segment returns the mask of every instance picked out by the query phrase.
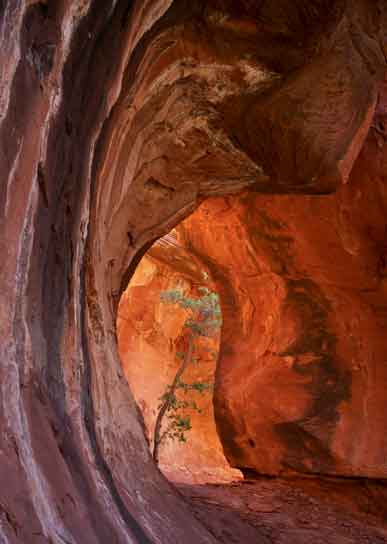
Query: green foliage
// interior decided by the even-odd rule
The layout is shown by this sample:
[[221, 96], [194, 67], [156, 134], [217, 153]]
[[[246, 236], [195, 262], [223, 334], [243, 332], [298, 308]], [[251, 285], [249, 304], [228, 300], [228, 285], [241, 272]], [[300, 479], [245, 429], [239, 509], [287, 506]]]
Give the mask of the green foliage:
[[185, 433], [192, 429], [190, 416], [183, 417], [178, 414], [174, 414], [169, 416], [170, 421], [167, 427], [162, 436], [162, 441], [167, 438], [172, 440], [176, 440], [180, 442], [186, 442], [187, 440]]
[[[192, 429], [190, 415], [182, 416], [178, 411], [190, 409], [202, 414], [202, 411], [195, 401], [178, 399], [174, 391], [171, 390], [170, 384], [166, 391], [160, 398], [159, 410], [166, 401], [168, 404], [166, 415], [169, 421], [166, 430], [162, 433], [161, 442], [166, 439], [177, 440], [181, 442], [186, 442], [186, 438], [185, 433]], [[182, 389], [184, 393], [195, 392], [202, 394], [212, 389], [212, 384], [205, 382], [198, 382], [187, 383], [179, 380], [176, 385], [175, 389]]]
[[210, 337], [221, 327], [222, 319], [220, 304], [218, 294], [212, 291], [207, 286], [200, 286], [198, 290], [201, 296], [194, 298], [186, 296], [181, 290], [171, 290], [165, 291], [160, 294], [160, 300], [165, 303], [176, 304], [183, 308], [191, 311], [192, 317], [186, 320], [185, 327], [189, 328], [196, 336], [201, 336]]
[[192, 391], [196, 392], [203, 393], [207, 391], [211, 391], [213, 388], [212, 384], [211, 384], [207, 382], [200, 382], [198, 381], [190, 383], [186, 383], [180, 380], [177, 385], [177, 389], [178, 388], [182, 389], [185, 393]]
[[169, 303], [178, 303], [182, 297], [183, 295], [181, 291], [179, 290], [168, 290], [170, 291], [165, 291], [160, 294], [160, 299], [162, 302]]
[[[158, 409], [167, 418], [168, 422], [161, 436], [155, 436], [155, 442], [161, 443], [167, 440], [177, 440], [181, 442], [187, 442], [186, 434], [192, 428], [190, 415], [182, 415], [182, 411], [190, 409], [199, 413], [202, 412], [195, 401], [177, 397], [176, 392], [181, 391], [185, 395], [194, 393], [201, 395], [209, 392], [214, 388], [211, 383], [200, 381], [186, 383], [181, 379], [175, 380], [173, 385], [168, 385], [164, 393], [159, 399], [160, 403]], [[211, 337], [221, 327], [222, 321], [220, 304], [218, 295], [205, 286], [201, 286], [197, 289], [200, 295], [196, 298], [187, 296], [179, 289], [165, 291], [160, 294], [160, 301], [167, 304], [176, 304], [185, 309], [190, 311], [190, 317], [186, 320], [184, 327], [189, 328], [194, 337]], [[185, 361], [186, 353], [177, 351], [176, 356], [181, 362], [180, 369], [185, 364], [200, 363], [200, 358], [191, 353], [190, 361]], [[209, 355], [215, 360], [216, 352], [212, 349], [207, 349]], [[206, 271], [203, 275], [205, 280], [209, 279]], [[195, 352], [195, 344], [192, 351]]]
[[[160, 409], [166, 400], [168, 402], [168, 406], [167, 413], [181, 409], [191, 408], [199, 412], [201, 412], [197, 405], [194, 401], [181, 400], [176, 397], [175, 391], [172, 391], [169, 384], [166, 391], [159, 399], [160, 403], [158, 409]], [[207, 382], [199, 382], [187, 383], [180, 381], [176, 384], [175, 390], [182, 389], [186, 393], [193, 391], [194, 392], [203, 393], [212, 390], [212, 385]]]

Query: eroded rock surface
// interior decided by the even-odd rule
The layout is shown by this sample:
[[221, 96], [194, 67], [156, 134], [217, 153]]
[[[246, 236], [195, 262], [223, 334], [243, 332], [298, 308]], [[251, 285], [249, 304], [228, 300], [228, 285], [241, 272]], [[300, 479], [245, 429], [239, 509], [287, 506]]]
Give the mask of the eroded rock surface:
[[387, 189], [383, 159], [384, 139], [373, 128], [355, 165], [348, 184], [331, 196], [253, 196], [251, 192], [239, 197], [209, 200], [185, 222], [186, 243], [195, 255], [204, 258], [213, 275], [221, 296], [224, 319], [215, 393], [216, 417], [226, 455], [233, 466], [269, 474], [293, 471], [384, 478], [387, 474], [386, 454], [385, 389], [387, 382], [386, 356], [387, 346], [385, 334], [387, 302], [385, 263]]
[[[384, 348], [382, 282], [372, 278], [384, 276], [385, 260], [380, 228], [370, 224], [371, 214], [383, 214], [377, 179], [383, 181], [384, 105], [378, 101], [385, 69], [386, 7], [384, 1], [316, 1], [148, 0], [3, 0], [0, 4], [0, 251], [0, 361], [1, 402], [0, 465], [0, 541], [7, 543], [94, 543], [98, 542], [209, 543], [217, 540], [152, 464], [132, 394], [123, 375], [117, 352], [115, 318], [119, 298], [144, 250], [157, 238], [166, 233], [208, 196], [230, 194], [248, 188], [268, 194], [328, 194], [347, 182], [352, 200], [340, 210], [345, 227], [330, 219], [336, 197], [323, 198], [320, 232], [306, 231], [304, 244], [314, 245], [307, 262], [296, 257], [289, 274], [274, 268], [279, 290], [289, 294], [289, 282], [311, 277], [294, 296], [314, 318], [316, 305], [324, 311], [317, 328], [341, 333], [326, 345], [318, 336], [307, 353], [328, 354], [332, 376], [319, 365], [305, 367], [316, 381], [293, 419], [309, 414], [323, 435], [302, 444], [299, 469], [320, 469], [372, 475], [384, 475], [380, 456], [386, 447], [379, 431], [384, 417], [382, 352]], [[369, 206], [352, 190], [353, 166], [372, 122], [379, 178], [365, 177], [363, 190]], [[287, 358], [296, 396], [305, 389], [296, 358], [306, 354], [301, 341], [292, 346], [287, 340], [300, 334], [290, 327], [288, 337], [277, 340], [267, 357]], [[236, 419], [229, 407], [228, 376], [220, 368], [217, 407], [219, 423]], [[235, 451], [234, 420], [220, 432], [230, 458], [251, 464], [245, 445]], [[319, 214], [309, 196], [306, 207], [295, 197], [285, 197], [282, 206], [298, 206], [301, 214], [289, 231], [311, 225], [301, 215]], [[279, 466], [294, 450], [285, 427], [274, 457], [275, 468]], [[305, 328], [299, 305], [289, 302], [289, 314], [281, 318]], [[328, 411], [318, 412], [324, 399], [316, 394], [320, 380], [331, 394]], [[281, 218], [280, 201], [267, 199], [267, 215]], [[359, 446], [352, 451], [345, 437], [359, 431]], [[331, 267], [344, 265], [342, 287]], [[314, 446], [328, 442], [329, 448], [325, 458]], [[350, 307], [356, 321], [339, 320], [346, 312]], [[335, 225], [345, 241], [336, 248]], [[364, 223], [350, 219], [364, 208]], [[332, 261], [332, 265], [319, 269], [317, 260]], [[344, 247], [349, 256], [345, 262], [337, 254]], [[307, 466], [316, 450], [316, 466]], [[318, 268], [306, 275], [301, 266]], [[334, 245], [320, 245], [323, 236]], [[375, 165], [366, 161], [365, 174]], [[312, 397], [312, 413], [306, 408]]]

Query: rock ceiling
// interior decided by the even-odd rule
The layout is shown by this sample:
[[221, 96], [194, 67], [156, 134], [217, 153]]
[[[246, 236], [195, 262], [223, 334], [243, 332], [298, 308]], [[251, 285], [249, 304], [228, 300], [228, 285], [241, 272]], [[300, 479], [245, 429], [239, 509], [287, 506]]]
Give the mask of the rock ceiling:
[[[0, 251], [0, 360], [1, 406], [0, 463], [1, 543], [47, 542], [84, 544], [100, 542], [209, 543], [217, 541], [151, 461], [136, 404], [126, 383], [117, 352], [115, 316], [120, 296], [145, 250], [203, 204], [192, 217], [186, 237], [192, 252], [210, 267], [221, 295], [225, 321], [215, 392], [215, 413], [225, 454], [233, 466], [276, 474], [289, 471], [386, 478], [386, 262], [386, 97], [385, 86], [387, 7], [383, 0], [328, 1], [174, 0], [4, 0], [0, 2]], [[264, 436], [271, 453], [261, 445]]]

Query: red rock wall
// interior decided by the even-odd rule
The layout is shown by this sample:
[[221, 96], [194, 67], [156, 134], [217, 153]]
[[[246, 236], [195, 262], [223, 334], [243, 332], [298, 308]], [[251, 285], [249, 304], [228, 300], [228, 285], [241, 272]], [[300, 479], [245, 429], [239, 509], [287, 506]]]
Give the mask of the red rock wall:
[[[0, 270], [1, 450], [0, 479], [2, 517], [0, 539], [6, 543], [47, 542], [211, 542], [215, 541], [152, 464], [135, 404], [120, 367], [116, 344], [115, 313], [121, 293], [143, 252], [154, 239], [166, 233], [208, 196], [232, 194], [248, 186], [266, 194], [330, 192], [347, 179], [371, 122], [385, 68], [386, 9], [384, 2], [326, 0], [266, 2], [139, 0], [63, 0], [51, 1], [3, 0], [0, 4], [0, 244], [2, 259]], [[372, 359], [379, 358], [383, 337], [368, 307], [348, 299], [360, 321], [369, 315], [361, 345], [374, 344]], [[371, 384], [382, 382], [374, 364], [369, 380], [369, 409], [375, 396]], [[344, 345], [341, 339], [334, 346], [343, 361], [355, 344]], [[348, 226], [346, 247], [356, 254], [356, 237]], [[317, 291], [313, 298], [335, 298], [325, 290]], [[340, 447], [346, 455], [350, 448], [342, 443], [335, 450], [338, 459]], [[329, 259], [331, 247], [325, 247], [320, 259]], [[359, 467], [366, 459], [365, 453], [355, 462], [350, 466]], [[378, 233], [366, 235], [378, 245]], [[339, 373], [348, 373], [347, 362], [343, 362]], [[338, 314], [329, 313], [329, 328]], [[366, 195], [377, 195], [374, 183]], [[343, 415], [345, 425], [354, 420]]]
[[247, 193], [240, 197], [209, 200], [185, 223], [186, 242], [195, 254], [206, 257], [221, 294], [224, 322], [215, 394], [217, 422], [227, 457], [233, 466], [268, 474], [288, 473], [293, 471], [382, 478], [387, 476], [387, 440], [385, 430], [387, 371], [386, 367], [387, 341], [384, 333], [387, 316], [387, 284], [385, 268], [387, 192], [384, 158], [385, 139], [376, 128], [372, 130], [351, 175], [349, 183], [332, 196], [288, 196], [266, 197]]

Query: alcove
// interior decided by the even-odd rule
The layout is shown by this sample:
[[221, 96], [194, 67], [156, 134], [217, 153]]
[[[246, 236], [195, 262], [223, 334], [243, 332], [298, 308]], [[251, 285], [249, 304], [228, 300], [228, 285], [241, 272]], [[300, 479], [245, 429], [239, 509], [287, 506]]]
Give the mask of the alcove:
[[[221, 334], [221, 303], [209, 270], [197, 257], [184, 247], [182, 236], [184, 225], [179, 225], [150, 248], [139, 263], [120, 301], [117, 316], [117, 332], [119, 351], [125, 375], [143, 417], [145, 433], [150, 449], [154, 449], [156, 420], [178, 373], [182, 372], [173, 393], [173, 403], [169, 403], [160, 428], [159, 468], [172, 481], [191, 483], [226, 482], [242, 478], [240, 471], [231, 468], [225, 458], [216, 427], [213, 404], [216, 365], [218, 359]], [[190, 336], [192, 334], [192, 353], [188, 356]]]

